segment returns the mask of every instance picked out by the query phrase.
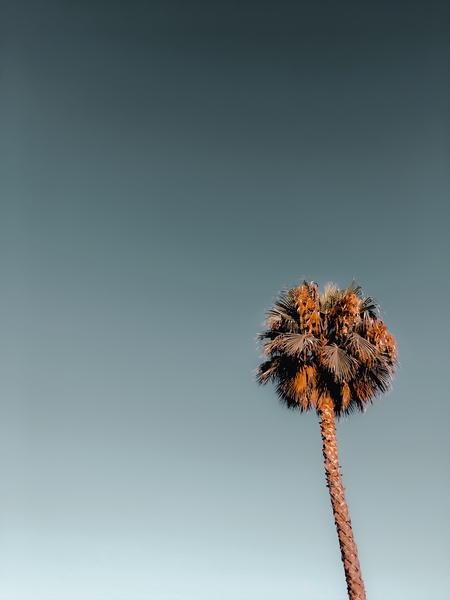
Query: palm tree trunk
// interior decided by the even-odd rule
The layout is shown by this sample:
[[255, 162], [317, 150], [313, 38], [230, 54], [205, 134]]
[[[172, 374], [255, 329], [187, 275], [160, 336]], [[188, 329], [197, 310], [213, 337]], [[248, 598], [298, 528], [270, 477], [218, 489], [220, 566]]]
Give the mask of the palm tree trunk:
[[366, 596], [356, 546], [353, 535], [350, 518], [344, 492], [338, 458], [334, 408], [331, 399], [322, 398], [323, 401], [319, 410], [321, 435], [323, 443], [323, 452], [326, 476], [340, 547], [347, 585], [349, 600], [366, 600]]

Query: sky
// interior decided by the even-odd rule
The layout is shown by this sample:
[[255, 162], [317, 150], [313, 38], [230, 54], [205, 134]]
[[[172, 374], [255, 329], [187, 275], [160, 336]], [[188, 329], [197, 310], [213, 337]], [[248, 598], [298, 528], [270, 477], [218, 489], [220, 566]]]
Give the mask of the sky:
[[0, 594], [3, 600], [342, 600], [346, 586], [324, 472], [317, 415], [291, 412], [279, 404], [273, 387], [257, 387], [253, 373], [260, 360], [256, 339], [267, 309], [282, 288], [298, 285], [302, 278], [346, 287], [354, 279], [381, 304], [383, 319], [397, 340], [400, 364], [392, 392], [362, 413], [337, 423], [340, 464], [369, 600], [447, 600], [450, 586], [448, 440], [449, 288], [450, 4], [446, 2], [159, 1], [9, 0], [0, 4], [1, 296], [0, 388]]

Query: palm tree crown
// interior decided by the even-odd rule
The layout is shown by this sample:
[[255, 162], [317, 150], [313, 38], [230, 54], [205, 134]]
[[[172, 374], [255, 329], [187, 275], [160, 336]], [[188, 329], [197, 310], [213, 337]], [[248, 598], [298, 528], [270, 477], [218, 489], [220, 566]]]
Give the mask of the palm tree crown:
[[268, 359], [260, 365], [257, 371], [257, 379], [260, 384], [265, 384], [269, 381], [276, 381], [278, 397], [290, 408], [297, 408], [304, 412], [314, 408], [319, 412], [324, 398], [331, 398], [336, 416], [341, 416], [356, 410], [363, 411], [376, 395], [389, 390], [397, 362], [395, 340], [379, 317], [378, 308], [372, 298], [363, 296], [361, 288], [353, 282], [345, 291], [332, 284], [325, 286], [324, 293], [319, 295], [317, 283], [304, 281], [299, 287], [288, 289], [282, 292], [267, 313], [266, 328], [257, 338], [264, 341], [263, 353]]

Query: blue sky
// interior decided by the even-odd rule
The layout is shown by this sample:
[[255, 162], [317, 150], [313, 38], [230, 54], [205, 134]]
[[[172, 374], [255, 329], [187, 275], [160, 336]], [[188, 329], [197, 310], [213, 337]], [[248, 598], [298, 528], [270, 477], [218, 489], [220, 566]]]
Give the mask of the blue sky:
[[276, 292], [305, 278], [347, 286], [354, 277], [382, 305], [384, 320], [397, 339], [401, 364], [392, 392], [367, 411], [337, 424], [340, 460], [367, 593], [374, 600], [445, 600], [449, 588], [448, 563], [448, 322], [443, 316], [449, 295], [448, 272], [449, 45], [448, 4], [436, 2], [385, 3], [199, 2], [21, 2], [1, 2], [2, 337], [0, 562], [3, 600], [341, 600], [347, 593], [324, 475], [317, 416], [291, 413], [279, 405], [273, 388], [257, 388], [252, 374], [259, 361], [255, 338]]

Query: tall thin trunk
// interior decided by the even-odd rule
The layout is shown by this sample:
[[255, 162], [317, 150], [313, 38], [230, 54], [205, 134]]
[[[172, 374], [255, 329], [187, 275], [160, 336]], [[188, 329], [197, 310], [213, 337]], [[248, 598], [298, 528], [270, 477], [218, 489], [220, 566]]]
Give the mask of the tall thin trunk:
[[319, 411], [321, 433], [323, 444], [323, 452], [327, 484], [329, 491], [336, 526], [347, 585], [349, 600], [366, 600], [366, 596], [356, 546], [354, 539], [350, 518], [344, 492], [338, 458], [334, 408], [331, 399], [322, 398], [323, 402]]

